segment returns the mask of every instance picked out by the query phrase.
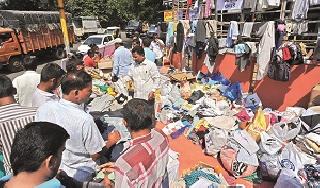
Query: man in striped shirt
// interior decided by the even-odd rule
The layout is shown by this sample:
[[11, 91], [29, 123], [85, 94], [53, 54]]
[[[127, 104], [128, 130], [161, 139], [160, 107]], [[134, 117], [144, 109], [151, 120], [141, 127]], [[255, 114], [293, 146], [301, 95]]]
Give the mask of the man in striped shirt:
[[4, 157], [4, 167], [6, 171], [6, 174], [10, 174], [12, 171], [10, 165], [9, 158], [11, 151], [11, 146], [15, 135], [18, 130], [22, 128], [27, 124], [34, 121], [36, 112], [36, 108], [23, 107], [16, 103], [13, 96], [16, 94], [16, 90], [13, 86], [11, 81], [8, 77], [4, 75], [0, 75], [0, 145], [1, 145]]
[[[111, 183], [105, 187], [127, 188], [130, 187], [153, 188], [169, 187], [167, 173], [167, 165], [169, 157], [168, 152], [169, 148], [167, 139], [163, 133], [159, 132], [154, 129], [154, 121], [153, 106], [149, 104], [147, 100], [134, 98], [125, 105], [122, 112], [125, 125], [129, 129], [132, 139], [125, 147], [123, 154], [119, 157], [114, 165], [111, 162], [101, 166], [104, 170], [108, 169], [112, 171], [114, 167], [115, 175], [115, 181], [113, 186]], [[107, 178], [104, 183], [108, 183]]]

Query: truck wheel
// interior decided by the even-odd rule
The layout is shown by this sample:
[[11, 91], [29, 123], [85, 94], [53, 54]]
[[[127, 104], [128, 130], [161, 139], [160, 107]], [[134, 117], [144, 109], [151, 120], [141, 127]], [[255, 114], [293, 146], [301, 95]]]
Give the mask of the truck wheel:
[[66, 57], [66, 50], [65, 52], [64, 47], [58, 47], [55, 51], [55, 57], [58, 59], [62, 59]]
[[8, 66], [7, 64], [7, 69], [11, 72], [17, 72], [22, 71], [24, 67], [23, 66], [22, 58], [18, 57], [13, 57], [11, 58], [10, 58]]

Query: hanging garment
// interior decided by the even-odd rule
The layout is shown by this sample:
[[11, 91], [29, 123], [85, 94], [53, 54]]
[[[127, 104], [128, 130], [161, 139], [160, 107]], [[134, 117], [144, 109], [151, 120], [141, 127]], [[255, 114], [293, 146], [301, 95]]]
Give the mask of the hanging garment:
[[242, 36], [249, 37], [251, 36], [251, 34], [253, 26], [253, 22], [247, 22], [245, 23], [244, 24], [242, 34]]
[[195, 41], [198, 42], [203, 42], [203, 43], [205, 42], [206, 32], [205, 21], [201, 20], [200, 19], [197, 23], [196, 29], [195, 32]]
[[280, 5], [280, 0], [267, 0], [267, 3], [270, 8], [270, 6], [275, 7], [279, 7]]
[[307, 19], [307, 15], [309, 7], [309, 0], [296, 0], [294, 3], [294, 5], [292, 11], [292, 19], [295, 20], [300, 20]]
[[211, 0], [206, 0], [205, 5], [205, 7], [204, 18], [208, 18], [211, 14]]
[[181, 24], [182, 23], [184, 31], [184, 36], [187, 37], [187, 35], [190, 31], [190, 27], [189, 20], [180, 20]]
[[238, 25], [236, 21], [231, 21], [230, 24], [227, 36], [227, 47], [229, 47], [229, 48], [233, 46], [234, 42], [235, 39], [236, 41], [238, 34], [239, 36]]
[[173, 32], [173, 22], [169, 22], [168, 25], [166, 37], [166, 45], [169, 46], [173, 45], [174, 44], [169, 45], [171, 44], [169, 43], [172, 36], [173, 38], [174, 33]]
[[275, 32], [274, 21], [270, 21], [265, 24], [265, 25], [261, 27], [258, 33], [259, 36], [262, 36], [258, 49], [259, 53], [257, 58], [257, 62], [259, 66], [257, 78], [257, 80], [261, 80], [267, 73], [268, 69], [268, 65], [270, 61], [271, 57], [271, 54], [272, 50], [275, 46]]
[[250, 9], [251, 12], [254, 12], [256, 10], [257, 4], [257, 0], [244, 0], [243, 9]]
[[206, 31], [206, 38], [210, 38], [211, 36], [211, 32], [216, 33], [217, 31], [217, 21], [215, 20], [207, 20], [205, 25]]
[[316, 5], [320, 5], [320, 0], [310, 0], [310, 4], [311, 6]]
[[182, 23], [180, 22], [179, 21], [177, 28], [177, 43], [176, 41], [177, 47], [177, 52], [180, 52], [181, 53], [183, 48], [184, 40], [184, 28]]

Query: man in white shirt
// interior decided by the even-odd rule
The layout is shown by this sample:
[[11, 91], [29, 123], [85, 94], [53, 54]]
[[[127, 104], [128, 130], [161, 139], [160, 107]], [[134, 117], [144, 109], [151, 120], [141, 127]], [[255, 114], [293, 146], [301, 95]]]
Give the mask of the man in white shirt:
[[47, 63], [43, 68], [41, 72], [40, 81], [33, 95], [32, 100], [32, 106], [34, 107], [38, 107], [47, 102], [51, 101], [55, 101], [59, 100], [59, 94], [56, 92], [58, 87], [60, 86], [61, 79], [62, 77], [65, 73], [58, 64], [52, 63]]
[[24, 64], [24, 67], [26, 71], [26, 72], [20, 76], [19, 76], [12, 80], [13, 87], [17, 89], [17, 94], [14, 96], [17, 101], [21, 106], [32, 107], [32, 97], [40, 81], [40, 76], [41, 75], [36, 72], [37, 66], [35, 62], [33, 61], [29, 61]]
[[96, 162], [100, 157], [100, 153], [104, 147], [108, 148], [117, 142], [119, 138], [112, 142], [108, 134], [108, 142], [105, 143], [96, 124], [95, 124], [92, 116], [84, 111], [81, 105], [87, 101], [92, 92], [92, 79], [90, 75], [83, 71], [77, 72], [68, 74], [61, 82], [61, 87], [63, 95], [63, 98], [58, 101], [50, 101], [39, 107], [36, 117], [36, 121], [44, 121], [54, 123], [66, 129], [71, 138], [66, 143], [66, 149], [62, 155], [62, 161], [60, 167], [60, 169], [67, 173], [71, 177], [81, 182], [87, 181], [91, 180], [92, 176], [95, 171], [97, 166]]
[[160, 40], [156, 34], [154, 37], [154, 39], [151, 43], [150, 47], [156, 55], [156, 60], [155, 62], [157, 66], [162, 66], [163, 64], [162, 65], [163, 59], [163, 49], [165, 46], [164, 42], [161, 39]]
[[132, 56], [135, 63], [132, 69], [130, 69], [128, 74], [130, 78], [133, 82], [134, 88], [134, 98], [139, 98], [149, 100], [153, 99], [155, 90], [161, 86], [159, 86], [160, 82], [160, 74], [157, 69], [156, 64], [146, 59], [144, 49], [140, 46], [136, 46], [136, 47], [132, 49]]

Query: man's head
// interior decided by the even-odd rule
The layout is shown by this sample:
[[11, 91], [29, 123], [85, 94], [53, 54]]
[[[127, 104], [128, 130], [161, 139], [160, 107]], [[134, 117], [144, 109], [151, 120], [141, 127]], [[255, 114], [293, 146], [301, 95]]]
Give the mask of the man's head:
[[76, 72], [76, 71], [80, 71], [84, 70], [84, 68], [83, 61], [82, 61], [79, 59], [70, 59], [72, 60], [68, 60], [66, 66], [67, 73]]
[[137, 47], [135, 46], [140, 46], [141, 45], [139, 39], [135, 38], [137, 39], [133, 39], [132, 44], [132, 48]]
[[55, 124], [46, 122], [35, 122], [27, 124], [23, 129], [18, 131], [13, 141], [10, 157], [10, 161], [14, 176], [17, 176], [18, 174], [23, 172], [30, 173], [38, 172], [42, 175], [47, 179], [53, 178], [57, 173], [58, 169], [60, 165], [62, 152], [65, 148], [65, 144], [66, 140], [70, 137], [65, 129]]
[[115, 47], [116, 49], [121, 46], [123, 46], [123, 42], [122, 39], [118, 38], [117, 38], [113, 41], [115, 41]]
[[61, 89], [63, 94], [63, 98], [72, 102], [79, 105], [85, 103], [89, 98], [92, 92], [92, 80], [91, 76], [87, 73], [83, 71], [77, 71], [79, 72], [74, 72], [69, 74], [64, 78], [62, 79], [61, 84]]
[[154, 128], [154, 109], [153, 105], [150, 105], [147, 100], [135, 98], [131, 100], [124, 106], [124, 107], [122, 111], [124, 122], [126, 126], [130, 131], [131, 132], [135, 132], [141, 130], [150, 129]]
[[91, 49], [90, 48], [87, 52], [87, 55], [92, 58], [93, 56], [94, 58], [94, 51]]
[[48, 88], [48, 90], [52, 91], [59, 87], [61, 80], [62, 76], [66, 73], [65, 72], [58, 64], [52, 63], [47, 63], [43, 68], [41, 72], [41, 76], [40, 81], [42, 84], [46, 84]]
[[148, 46], [149, 48], [151, 44], [151, 40], [149, 38], [145, 38], [143, 41], [143, 46], [148, 48]]
[[35, 60], [33, 59], [31, 59], [24, 62], [24, 69], [27, 71], [36, 71], [37, 67], [37, 64]]
[[[3, 98], [9, 97], [13, 97], [17, 92], [16, 88], [13, 87], [12, 82], [9, 77], [8, 77], [4, 75], [0, 75], [0, 99]], [[1, 107], [1, 103], [0, 105]]]
[[141, 46], [137, 46], [132, 49], [132, 54], [133, 60], [137, 63], [142, 63], [145, 59], [145, 54], [144, 50]]

